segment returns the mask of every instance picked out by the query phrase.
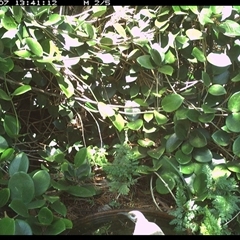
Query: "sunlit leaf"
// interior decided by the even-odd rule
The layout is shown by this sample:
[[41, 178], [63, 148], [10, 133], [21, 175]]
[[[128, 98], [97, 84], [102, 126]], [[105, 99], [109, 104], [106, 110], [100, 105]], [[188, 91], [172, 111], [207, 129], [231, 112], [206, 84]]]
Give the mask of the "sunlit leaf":
[[177, 94], [170, 94], [166, 96], [162, 99], [161, 104], [164, 111], [168, 112], [172, 112], [176, 110], [181, 106], [184, 99], [181, 95]]
[[155, 67], [152, 62], [151, 57], [150, 55], [144, 55], [142, 56], [141, 56], [137, 58], [137, 62], [143, 67], [147, 69], [154, 69]]
[[235, 92], [235, 94], [234, 92], [230, 98], [229, 97], [228, 104], [228, 109], [232, 112], [239, 112], [240, 110], [240, 92]]
[[40, 57], [43, 55], [43, 51], [42, 47], [38, 41], [36, 39], [32, 38], [28, 37], [30, 38], [26, 38], [25, 40], [27, 45], [31, 51], [32, 52], [37, 56]]
[[21, 86], [14, 90], [14, 93], [13, 91], [12, 96], [17, 96], [25, 93], [31, 90], [31, 86], [29, 85], [24, 85], [22, 86]]

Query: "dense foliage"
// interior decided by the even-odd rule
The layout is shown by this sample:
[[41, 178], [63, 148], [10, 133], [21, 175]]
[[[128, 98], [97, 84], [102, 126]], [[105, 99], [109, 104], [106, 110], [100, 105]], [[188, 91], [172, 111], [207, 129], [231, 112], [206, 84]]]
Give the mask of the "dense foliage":
[[87, 7], [27, 6], [1, 6], [0, 11], [0, 151], [0, 206], [5, 213], [0, 218], [0, 234], [58, 234], [72, 227], [72, 222], [68, 219], [66, 206], [61, 202], [60, 192], [83, 198], [91, 197], [100, 192], [91, 183], [95, 167], [100, 167], [106, 174], [110, 191], [126, 195], [141, 175], [152, 175], [153, 184], [150, 190], [162, 194], [171, 193], [176, 201], [176, 208], [172, 213], [176, 218], [176, 228], [180, 231], [188, 229], [197, 234], [228, 234], [238, 232], [230, 228], [229, 223], [235, 222], [238, 228], [239, 197], [238, 188], [240, 176], [240, 83], [239, 63], [240, 59], [240, 43], [239, 6], [115, 6], [111, 7], [99, 6]]

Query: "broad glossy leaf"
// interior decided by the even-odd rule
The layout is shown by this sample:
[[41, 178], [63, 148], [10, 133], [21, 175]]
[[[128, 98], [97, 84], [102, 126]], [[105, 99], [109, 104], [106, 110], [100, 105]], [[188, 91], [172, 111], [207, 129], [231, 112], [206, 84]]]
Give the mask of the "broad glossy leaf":
[[12, 59], [11, 58], [1, 59], [1, 58], [0, 56], [1, 63], [0, 61], [1, 66], [0, 71], [4, 72], [2, 73], [7, 73], [11, 71], [14, 67], [14, 63]]
[[190, 124], [189, 124], [183, 120], [182, 121], [180, 120], [178, 121], [177, 121], [174, 127], [175, 132], [178, 138], [182, 140], [186, 139], [188, 134], [189, 129], [190, 125], [189, 127]]
[[212, 19], [210, 18], [212, 14], [212, 10], [211, 12], [210, 8], [206, 8], [204, 7], [200, 12], [199, 16], [198, 16], [200, 24], [203, 26], [206, 24], [210, 23], [214, 23]]
[[32, 230], [30, 226], [25, 220], [17, 219], [15, 221], [15, 235], [30, 235], [34, 234], [32, 232]]
[[218, 84], [213, 84], [213, 86], [212, 84], [208, 90], [209, 93], [215, 96], [219, 96], [223, 95], [227, 93], [225, 89], [222, 85]]
[[147, 122], [149, 122], [153, 119], [154, 115], [153, 113], [145, 113], [143, 116], [144, 120]]
[[229, 177], [231, 173], [227, 168], [226, 164], [220, 164], [216, 166], [215, 166], [213, 170], [212, 171], [212, 175], [213, 179], [217, 179], [221, 177], [225, 176]]
[[117, 32], [121, 37], [126, 38], [127, 37], [125, 29], [123, 28], [121, 24], [117, 23], [116, 23], [114, 24], [113, 25], [113, 26]]
[[180, 163], [178, 164], [186, 164], [190, 162], [192, 158], [191, 154], [187, 155], [182, 152], [181, 150], [177, 150], [175, 154], [175, 156], [176, 160]]
[[178, 138], [176, 134], [175, 133], [173, 134], [167, 139], [166, 146], [166, 152], [173, 152], [175, 150], [181, 145], [182, 141], [182, 140]]
[[132, 130], [139, 130], [143, 125], [143, 120], [141, 119], [137, 119], [137, 120], [130, 122], [127, 123], [127, 127]]
[[14, 93], [13, 91], [12, 96], [17, 96], [25, 93], [31, 90], [31, 86], [29, 85], [24, 85], [22, 86], [21, 86], [14, 90]]
[[193, 181], [193, 187], [196, 195], [198, 196], [202, 194], [204, 192], [208, 191], [207, 184], [207, 177], [205, 173], [201, 173], [197, 175], [196, 176]]
[[7, 134], [9, 137], [14, 138], [18, 136], [19, 132], [20, 129], [18, 120], [13, 116], [11, 115], [7, 115], [7, 113], [4, 117], [4, 121], [3, 123], [4, 129]]
[[170, 94], [166, 96], [162, 99], [161, 104], [164, 111], [168, 112], [172, 112], [178, 109], [182, 104], [184, 99], [181, 95], [177, 94]]
[[229, 98], [228, 103], [228, 109], [232, 112], [239, 112], [240, 110], [240, 92], [236, 92]]
[[11, 199], [17, 199], [22, 200], [25, 204], [30, 203], [34, 196], [34, 183], [32, 179], [27, 173], [23, 172], [17, 172], [10, 178], [8, 184], [8, 188], [10, 189], [11, 195]]
[[38, 41], [36, 39], [28, 37], [28, 38], [25, 39], [27, 45], [31, 51], [32, 52], [37, 56], [40, 57], [43, 55], [43, 51], [42, 47]]
[[240, 80], [240, 73], [239, 73], [230, 80], [233, 82], [239, 82]]
[[15, 157], [11, 162], [9, 168], [9, 173], [10, 177], [14, 175], [16, 173], [21, 171], [27, 173], [28, 171], [29, 165], [29, 161], [28, 157], [24, 152], [20, 152], [20, 153], [15, 156]]
[[8, 143], [4, 137], [0, 136], [0, 153], [4, 152], [4, 150], [8, 148]]
[[116, 127], [119, 132], [120, 132], [122, 131], [124, 127], [125, 121], [122, 116], [118, 113], [117, 113], [113, 116], [108, 118], [112, 121], [112, 122], [115, 127]]
[[193, 158], [197, 161], [201, 163], [211, 162], [212, 160], [212, 153], [208, 148], [202, 147], [204, 148], [195, 148], [192, 153]]
[[193, 148], [193, 146], [187, 141], [188, 142], [184, 142], [181, 146], [181, 149], [184, 154], [188, 155], [192, 152]]
[[226, 20], [218, 26], [220, 27], [218, 28], [221, 28], [224, 35], [231, 37], [240, 36], [240, 26], [236, 21], [230, 20], [228, 20], [230, 19]]
[[189, 109], [187, 112], [187, 118], [193, 122], [199, 122], [199, 118], [198, 120], [200, 113], [200, 112], [195, 109]]
[[155, 142], [149, 139], [145, 139], [147, 138], [143, 139], [140, 139], [137, 141], [139, 145], [143, 147], [148, 147], [156, 145], [155, 144]]
[[160, 66], [162, 62], [162, 59], [160, 53], [155, 49], [150, 49], [149, 54], [150, 52], [151, 57], [155, 63], [156, 65]]
[[[161, 175], [162, 180], [158, 178], [157, 177], [156, 184], [156, 189], [158, 193], [163, 194], [168, 194], [169, 192], [168, 187], [171, 191], [175, 187], [176, 183], [173, 176], [170, 174], [164, 173], [166, 174]], [[167, 184], [168, 188], [166, 186]]]
[[2, 26], [7, 30], [17, 29], [17, 25], [13, 18], [10, 16], [4, 15], [4, 16], [1, 21]]
[[224, 67], [228, 66], [232, 64], [230, 59], [227, 54], [223, 53], [209, 53], [207, 57], [208, 62], [215, 66], [220, 67]]
[[58, 14], [51, 14], [50, 16], [49, 14], [48, 20], [43, 23], [44, 26], [50, 26], [60, 22], [61, 20], [61, 16]]
[[64, 219], [59, 219], [55, 221], [45, 229], [44, 234], [47, 235], [59, 235], [61, 233], [65, 230], [66, 230], [66, 227]]
[[197, 148], [201, 148], [207, 145], [207, 140], [203, 133], [197, 129], [194, 129], [190, 134], [189, 138], [189, 142], [193, 147]]
[[79, 167], [83, 164], [87, 163], [87, 149], [88, 148], [84, 147], [80, 149], [79, 149], [75, 156], [74, 157], [74, 163], [75, 167]]
[[186, 30], [186, 34], [190, 40], [198, 40], [203, 38], [202, 32], [197, 29], [191, 28], [192, 29], [188, 29]]
[[93, 26], [92, 25], [92, 24], [86, 22], [82, 24], [82, 26], [83, 30], [87, 33], [88, 37], [92, 39], [94, 36], [95, 30]]
[[158, 67], [158, 71], [164, 74], [172, 76], [172, 75], [174, 71], [173, 67], [169, 65], [165, 65], [163, 66], [159, 68]]
[[49, 174], [46, 170], [38, 170], [32, 177], [34, 184], [35, 192], [35, 196], [39, 196], [46, 192], [50, 185], [50, 182], [51, 178]]
[[227, 167], [231, 172], [240, 173], [240, 163], [237, 161], [231, 161], [227, 163]]
[[168, 118], [164, 115], [155, 110], [154, 111], [154, 116], [157, 123], [159, 125], [165, 124], [168, 120]]
[[99, 112], [101, 115], [104, 120], [106, 117], [110, 117], [114, 116], [115, 112], [109, 105], [102, 102], [98, 102], [98, 106], [97, 104]]
[[53, 214], [51, 210], [47, 207], [43, 207], [43, 209], [42, 207], [38, 213], [38, 219], [41, 224], [46, 225], [50, 225], [52, 223], [53, 219]]
[[240, 113], [231, 113], [233, 114], [229, 114], [226, 119], [226, 125], [229, 130], [236, 133], [240, 132]]
[[213, 137], [214, 142], [220, 146], [227, 146], [230, 142], [231, 138], [230, 134], [225, 131], [221, 130], [218, 130], [212, 134], [212, 139]]
[[95, 191], [94, 187], [90, 186], [86, 187], [80, 186], [69, 186], [67, 190], [68, 193], [74, 196], [81, 197], [88, 197], [86, 198], [94, 196], [96, 193], [96, 189]]
[[109, 46], [113, 45], [113, 40], [111, 38], [103, 37], [102, 39], [101, 37], [100, 43], [103, 45]]
[[144, 55], [142, 56], [141, 56], [137, 58], [137, 62], [143, 67], [147, 69], [155, 69], [155, 67], [152, 62], [151, 57], [150, 55]]
[[56, 201], [50, 205], [51, 208], [58, 213], [65, 217], [67, 213], [67, 209], [65, 205], [61, 202], [60, 201]]
[[22, 10], [22, 8], [18, 6], [12, 6], [12, 9], [14, 17], [17, 23], [20, 23], [23, 15]]
[[147, 151], [147, 154], [151, 157], [155, 159], [159, 159], [163, 154], [165, 150], [165, 148], [163, 147], [157, 147], [159, 148], [155, 148]]
[[27, 208], [30, 209], [35, 209], [43, 207], [46, 203], [46, 200], [38, 199], [40, 200], [35, 200], [31, 202], [28, 204], [27, 203]]
[[170, 49], [165, 55], [165, 59], [164, 59], [167, 64], [171, 64], [175, 62], [176, 61], [176, 57], [175, 56], [171, 51]]
[[7, 148], [7, 149], [3, 151], [0, 157], [0, 162], [9, 161], [11, 161], [13, 159], [15, 150], [12, 148]]
[[240, 136], [238, 136], [234, 141], [232, 147], [233, 152], [236, 156], [240, 157]]
[[207, 72], [202, 71], [202, 77], [204, 84], [206, 87], [210, 86], [211, 82], [210, 76], [209, 76]]
[[27, 217], [25, 218], [29, 217], [29, 215], [27, 207], [25, 203], [20, 199], [13, 199], [9, 205], [9, 206], [14, 212], [23, 217]]
[[16, 50], [18, 51], [14, 51], [14, 54], [20, 57], [25, 58], [29, 58], [31, 56], [31, 52], [30, 52], [27, 50]]
[[14, 218], [4, 217], [1, 219], [0, 220], [0, 235], [14, 235], [15, 231], [15, 222]]
[[101, 17], [107, 10], [107, 6], [102, 6], [98, 5], [100, 6], [92, 6], [92, 8], [91, 8], [93, 12], [93, 15], [91, 16], [96, 17]]
[[212, 122], [213, 118], [214, 120], [215, 114], [213, 113], [203, 113], [199, 115], [198, 120], [203, 123], [207, 123]]
[[184, 174], [188, 175], [193, 173], [195, 169], [195, 164], [191, 162], [192, 163], [189, 163], [185, 165], [180, 165], [179, 167], [179, 171], [183, 174]]
[[8, 201], [10, 196], [10, 192], [9, 188], [4, 188], [0, 190], [0, 208], [2, 208]]
[[61, 89], [67, 98], [69, 98], [73, 95], [75, 90], [74, 91], [74, 87], [70, 80], [66, 77], [65, 78], [61, 77], [57, 77], [58, 84]]
[[205, 62], [206, 60], [204, 53], [197, 47], [194, 47], [192, 51], [192, 55], [199, 61], [201, 62]]
[[0, 99], [7, 100], [5, 101], [10, 101], [11, 99], [11, 98], [4, 90], [0, 89]]

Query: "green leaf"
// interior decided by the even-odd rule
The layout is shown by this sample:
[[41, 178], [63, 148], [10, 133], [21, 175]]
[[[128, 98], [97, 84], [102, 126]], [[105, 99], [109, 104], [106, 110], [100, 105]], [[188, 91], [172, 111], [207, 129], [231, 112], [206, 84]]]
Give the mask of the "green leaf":
[[63, 203], [58, 200], [59, 201], [56, 201], [52, 204], [50, 206], [51, 208], [59, 214], [60, 214], [65, 217], [66, 217], [67, 212], [67, 208], [66, 207]]
[[12, 138], [14, 138], [18, 136], [20, 128], [19, 127], [19, 123], [17, 119], [13, 116], [12, 115], [8, 115], [6, 114], [4, 118], [4, 122], [3, 123], [4, 129], [8, 136]]
[[3, 151], [0, 157], [0, 162], [9, 161], [11, 161], [13, 159], [15, 150], [12, 148], [7, 148], [7, 149]]
[[27, 173], [29, 168], [29, 160], [27, 155], [24, 152], [20, 152], [22, 153], [17, 154], [13, 160], [11, 162], [9, 168], [9, 173], [10, 177], [14, 175], [16, 173], [21, 171]]
[[194, 129], [190, 134], [189, 138], [189, 142], [193, 147], [197, 148], [201, 148], [207, 145], [207, 140], [205, 136], [204, 136], [202, 132], [197, 129]]
[[73, 95], [75, 90], [74, 91], [74, 87], [71, 82], [67, 77], [63, 78], [64, 77], [57, 77], [58, 84], [61, 89], [67, 98], [69, 98]]
[[14, 235], [15, 231], [15, 220], [13, 218], [5, 217], [1, 219], [0, 220], [0, 235]]
[[212, 175], [213, 179], [219, 179], [219, 178], [224, 176], [229, 177], [231, 173], [227, 168], [226, 164], [220, 164], [216, 166], [215, 166], [213, 170], [212, 171]]
[[240, 25], [235, 21], [231, 20], [227, 20], [225, 21], [219, 25], [219, 28], [222, 30], [223, 34], [229, 37], [231, 37], [240, 36]]
[[192, 153], [193, 158], [197, 161], [201, 163], [204, 163], [212, 161], [212, 155], [211, 151], [207, 148], [203, 147], [204, 148], [195, 148]]
[[94, 36], [94, 30], [93, 26], [89, 23], [84, 22], [86, 23], [82, 24], [82, 26], [83, 30], [87, 33], [88, 37], [92, 39]]
[[174, 70], [172, 66], [168, 65], [165, 65], [163, 66], [159, 68], [158, 67], [158, 71], [164, 74], [172, 76]]
[[10, 196], [10, 192], [9, 188], [4, 188], [0, 190], [0, 208], [2, 208], [8, 201]]
[[10, 58], [2, 59], [0, 56], [1, 64], [0, 62], [1, 66], [0, 71], [4, 72], [2, 73], [7, 73], [11, 71], [14, 67], [14, 64], [12, 59]]
[[173, 134], [167, 139], [166, 144], [166, 152], [173, 152], [175, 150], [181, 145], [182, 141], [183, 140], [180, 140], [177, 136], [175, 132], [174, 134]]
[[192, 51], [192, 55], [199, 61], [201, 62], [205, 62], [206, 60], [204, 53], [197, 47], [194, 47]]
[[206, 24], [210, 23], [214, 23], [213, 20], [210, 19], [210, 18], [212, 14], [212, 12], [210, 8], [206, 8], [204, 7], [200, 12], [199, 16], [198, 16], [200, 24], [203, 26]]
[[198, 120], [203, 123], [207, 123], [212, 122], [213, 118], [214, 120], [215, 114], [213, 113], [203, 113], [199, 115]]
[[195, 109], [189, 109], [187, 112], [187, 118], [193, 122], [199, 122], [199, 120], [200, 112]]
[[227, 93], [225, 89], [222, 85], [218, 84], [213, 84], [208, 90], [209, 93], [215, 96], [219, 96], [223, 95]]
[[37, 200], [30, 202], [31, 203], [27, 204], [27, 208], [30, 209], [34, 209], [43, 207], [46, 203], [46, 200], [45, 200], [39, 199], [41, 200]]
[[79, 149], [75, 156], [74, 157], [74, 163], [75, 167], [79, 167], [87, 162], [87, 149], [88, 148], [84, 147], [80, 149]]
[[0, 153], [4, 152], [4, 150], [8, 148], [8, 143], [5, 138], [4, 139], [1, 135], [0, 138]]
[[11, 16], [3, 15], [5, 16], [1, 19], [1, 23], [3, 27], [7, 30], [10, 30], [17, 29], [17, 25], [13, 18]]
[[155, 63], [156, 65], [160, 66], [162, 62], [162, 59], [160, 53], [159, 54], [158, 50], [154, 49], [150, 49], [149, 54], [150, 52], [151, 57]]
[[227, 167], [231, 172], [240, 173], [240, 163], [237, 161], [231, 161], [227, 163]]
[[141, 146], [144, 147], [146, 147], [155, 146], [155, 145], [154, 141], [151, 140], [147, 138], [143, 139], [138, 139], [137, 143]]
[[52, 211], [48, 208], [47, 207], [43, 207], [43, 209], [42, 207], [38, 213], [38, 219], [41, 224], [46, 225], [50, 225], [52, 223], [53, 219], [53, 215]]
[[10, 101], [11, 99], [11, 98], [4, 90], [0, 89], [0, 99], [7, 100], [5, 101]]
[[228, 55], [224, 53], [209, 53], [207, 57], [208, 62], [215, 66], [220, 67], [224, 67], [228, 66], [232, 64], [230, 59]]
[[94, 188], [95, 187], [90, 186], [86, 187], [78, 186], [69, 186], [69, 188], [67, 190], [68, 193], [74, 196], [81, 197], [88, 197], [86, 198], [94, 196], [96, 193], [96, 192]]
[[[156, 184], [156, 189], [158, 193], [163, 194], [168, 194], [169, 192], [168, 187], [171, 191], [175, 187], [176, 183], [174, 179], [174, 177], [169, 174], [165, 173], [166, 174], [161, 175], [162, 180], [158, 178], [157, 177]], [[166, 186], [167, 184], [168, 188]]]
[[28, 209], [27, 208], [25, 204], [22, 200], [18, 199], [13, 199], [9, 205], [9, 207], [19, 215], [23, 217], [27, 217], [25, 218], [29, 217]]
[[192, 152], [193, 148], [193, 146], [187, 141], [188, 142], [184, 142], [181, 146], [181, 149], [184, 154], [188, 155]]
[[125, 121], [124, 120], [122, 116], [118, 113], [117, 112], [114, 116], [110, 117], [109, 117], [113, 124], [117, 129], [120, 133], [122, 130], [123, 130]]
[[92, 17], [101, 17], [107, 10], [107, 6], [92, 6], [92, 9], [93, 13]]
[[226, 119], [226, 125], [229, 130], [236, 133], [240, 132], [240, 123], [239, 125], [240, 119], [240, 113], [231, 113], [233, 114], [229, 114]]
[[15, 221], [15, 235], [31, 235], [33, 234], [32, 231], [31, 227], [29, 225], [25, 220], [17, 219]]
[[25, 58], [29, 58], [31, 56], [31, 52], [30, 52], [27, 50], [16, 50], [18, 51], [14, 51], [14, 54], [20, 57]]
[[55, 24], [61, 21], [61, 16], [58, 14], [53, 14], [49, 15], [49, 16], [47, 21], [42, 24], [45, 26], [50, 26]]
[[181, 95], [177, 94], [170, 94], [166, 96], [162, 99], [161, 104], [164, 111], [168, 112], [172, 112], [178, 109], [182, 104], [184, 99]]
[[178, 164], [186, 164], [190, 162], [192, 158], [192, 155], [191, 154], [187, 155], [182, 152], [181, 150], [177, 150], [175, 154], [175, 156], [176, 160], [180, 163]]
[[157, 123], [159, 125], [165, 124], [168, 120], [168, 118], [164, 115], [155, 110], [154, 109], [153, 113]]
[[39, 196], [46, 192], [50, 185], [50, 182], [51, 178], [49, 174], [46, 170], [38, 170], [32, 177], [34, 183], [35, 195], [35, 196]]
[[152, 149], [147, 151], [147, 154], [151, 157], [155, 159], [159, 159], [163, 154], [165, 150], [165, 148], [161, 146], [160, 147]]
[[105, 117], [110, 117], [114, 116], [115, 112], [109, 105], [102, 102], [98, 102], [98, 109], [103, 119], [107, 118]]
[[29, 85], [24, 85], [22, 86], [21, 86], [14, 90], [14, 93], [13, 91], [12, 96], [17, 96], [25, 93], [31, 90], [31, 86]]
[[202, 194], [204, 194], [202, 193], [208, 191], [207, 184], [207, 177], [205, 173], [201, 173], [197, 175], [196, 176], [193, 181], [193, 187], [196, 195], [198, 196]]
[[234, 112], [239, 112], [240, 110], [240, 92], [236, 92], [229, 98], [228, 103], [228, 108], [231, 112], [236, 113]]
[[18, 6], [12, 6], [13, 14], [15, 19], [17, 23], [20, 23], [22, 19], [23, 13], [22, 12], [22, 8]]
[[149, 122], [153, 119], [154, 115], [155, 114], [149, 113], [145, 113], [143, 116], [144, 120], [147, 122]]
[[211, 82], [210, 76], [209, 76], [207, 72], [202, 71], [202, 78], [205, 86], [208, 87], [210, 86]]
[[184, 174], [188, 175], [193, 173], [195, 169], [195, 164], [191, 162], [192, 163], [189, 163], [185, 165], [180, 165], [179, 170], [182, 174]]
[[177, 121], [174, 127], [174, 130], [177, 136], [180, 140], [185, 140], [187, 137], [189, 129], [190, 125], [189, 127], [189, 122], [185, 122], [183, 119], [182, 121], [180, 120], [178, 121]]
[[236, 76], [231, 79], [232, 82], [239, 82], [240, 80], [240, 74], [239, 72]]
[[238, 136], [234, 141], [232, 147], [233, 152], [236, 156], [240, 157], [240, 136]]
[[221, 130], [218, 130], [212, 134], [212, 139], [213, 137], [214, 142], [220, 146], [225, 146], [229, 145], [231, 138], [230, 134], [225, 131]]
[[141, 56], [137, 58], [137, 62], [143, 67], [147, 69], [155, 69], [155, 65], [154, 67], [151, 59], [151, 56], [149, 55], [144, 55], [142, 56]]
[[127, 127], [132, 130], [139, 130], [143, 125], [143, 120], [141, 119], [137, 119], [137, 120], [130, 122], [127, 123]]
[[11, 199], [17, 199], [22, 200], [25, 204], [30, 203], [34, 196], [34, 183], [32, 179], [27, 173], [23, 172], [17, 172], [10, 178], [8, 184], [8, 188], [10, 189], [11, 195]]
[[113, 40], [111, 38], [103, 37], [102, 39], [101, 37], [100, 44], [107, 46], [109, 46], [113, 45]]
[[41, 57], [42, 57], [43, 53], [43, 51], [42, 47], [37, 40], [29, 37], [25, 39], [27, 45], [33, 54], [34, 53], [36, 56]]
[[203, 38], [202, 32], [197, 29], [191, 28], [193, 29], [188, 29], [186, 30], [186, 34], [190, 40], [198, 40]]
[[59, 219], [55, 221], [49, 226], [47, 228], [44, 232], [45, 235], [58, 235], [63, 232], [66, 228], [64, 219]]
[[123, 37], [123, 38], [127, 38], [127, 36], [125, 30], [122, 26], [122, 25], [118, 23], [114, 23], [116, 24], [113, 24], [113, 26], [119, 35]]

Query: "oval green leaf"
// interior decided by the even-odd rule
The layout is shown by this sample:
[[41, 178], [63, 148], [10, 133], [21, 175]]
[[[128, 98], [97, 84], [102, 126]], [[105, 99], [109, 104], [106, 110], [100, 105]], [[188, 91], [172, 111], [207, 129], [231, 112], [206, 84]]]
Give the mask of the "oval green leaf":
[[174, 68], [172, 66], [168, 65], [165, 65], [163, 66], [159, 68], [158, 67], [158, 71], [164, 74], [172, 76], [173, 72], [174, 72]]
[[168, 118], [164, 115], [155, 110], [154, 109], [154, 114], [153, 112], [156, 121], [158, 125], [160, 125], [165, 124], [168, 120]]
[[231, 172], [240, 173], [240, 163], [237, 161], [232, 161], [227, 163], [227, 167]]
[[[168, 194], [169, 192], [169, 188], [171, 191], [175, 187], [176, 183], [174, 179], [174, 177], [169, 174], [165, 174], [161, 175], [162, 180], [158, 178], [157, 177], [156, 184], [156, 189], [158, 193], [163, 194]], [[167, 184], [168, 188], [166, 186]]]
[[115, 127], [116, 127], [119, 132], [121, 132], [123, 130], [125, 122], [122, 116], [118, 113], [117, 113], [113, 116], [108, 118], [112, 121], [112, 122]]
[[166, 152], [173, 152], [175, 150], [181, 145], [182, 141], [182, 140], [177, 137], [176, 133], [173, 134], [167, 139], [166, 144]]
[[30, 203], [34, 196], [34, 183], [32, 179], [27, 173], [23, 172], [17, 172], [10, 178], [8, 184], [8, 188], [10, 189], [11, 195], [11, 199], [17, 199], [21, 200], [25, 203]]
[[11, 98], [4, 90], [0, 89], [0, 99], [7, 100], [5, 101], [10, 101], [11, 99]]
[[163, 110], [167, 112], [172, 112], [178, 109], [182, 104], [184, 99], [181, 95], [177, 94], [171, 94], [166, 96], [162, 99], [161, 103]]
[[31, 227], [29, 225], [25, 220], [17, 219], [15, 221], [15, 235], [31, 235], [33, 234], [32, 231]]
[[2, 19], [1, 23], [3, 27], [7, 30], [12, 30], [17, 29], [17, 25], [13, 18], [11, 16], [7, 16], [6, 13]]
[[44, 232], [44, 234], [49, 235], [58, 235], [63, 232], [66, 228], [65, 222], [64, 219], [59, 219], [55, 221], [49, 226], [47, 228]]
[[193, 147], [197, 148], [201, 148], [207, 145], [207, 140], [205, 136], [204, 136], [202, 132], [196, 129], [194, 129], [190, 134], [189, 138], [189, 142]]
[[121, 37], [126, 38], [127, 36], [125, 30], [122, 26], [122, 25], [118, 23], [114, 23], [116, 24], [113, 24], [113, 26], [117, 32]]
[[193, 188], [196, 195], [199, 196], [203, 194], [204, 192], [208, 191], [207, 184], [207, 177], [205, 173], [201, 173], [197, 175], [196, 176], [193, 181]]
[[201, 163], [204, 163], [212, 161], [212, 152], [208, 149], [204, 147], [205, 148], [195, 148], [192, 153], [193, 158], [197, 161]]
[[193, 146], [187, 141], [188, 142], [184, 142], [181, 146], [181, 149], [184, 154], [188, 155], [192, 152], [193, 148]]
[[21, 171], [26, 173], [28, 172], [29, 164], [29, 160], [27, 155], [23, 152], [22, 152], [18, 154], [17, 154], [13, 160], [11, 162], [9, 168], [9, 173], [10, 177], [14, 175], [16, 173]]
[[191, 154], [187, 155], [182, 152], [181, 150], [177, 150], [175, 154], [175, 157], [179, 164], [186, 164], [190, 162], [192, 158]]
[[155, 49], [150, 49], [149, 54], [150, 52], [151, 57], [155, 63], [156, 65], [160, 66], [162, 62], [162, 59], [160, 53]]
[[49, 174], [46, 170], [38, 170], [32, 177], [34, 184], [35, 192], [35, 196], [39, 196], [46, 192], [50, 185], [50, 180], [51, 178]]
[[233, 152], [236, 156], [240, 157], [240, 136], [238, 136], [234, 141], [232, 147]]
[[236, 92], [229, 98], [228, 103], [228, 109], [232, 112], [239, 112], [240, 110], [240, 92]]
[[4, 152], [4, 150], [8, 148], [8, 143], [4, 137], [0, 136], [0, 153]]
[[61, 202], [59, 201], [60, 200], [56, 201], [50, 205], [51, 208], [58, 213], [65, 217], [67, 213], [67, 209], [65, 205]]
[[22, 86], [21, 86], [14, 90], [14, 93], [13, 91], [12, 96], [17, 96], [25, 93], [31, 90], [31, 86], [29, 85], [24, 85]]
[[58, 14], [52, 14], [50, 15], [49, 16], [49, 17], [47, 21], [42, 24], [45, 26], [50, 26], [55, 24], [61, 21], [61, 16]]
[[10, 196], [10, 192], [9, 188], [4, 188], [0, 190], [0, 208], [2, 208], [8, 201]]
[[205, 62], [206, 60], [204, 53], [197, 47], [194, 47], [192, 51], [192, 55], [199, 61], [201, 62]]
[[14, 67], [14, 63], [12, 59], [10, 58], [6, 58], [8, 59], [3, 59], [3, 61], [1, 61], [1, 66], [0, 71], [5, 72], [3, 73], [7, 73], [11, 71]]
[[43, 51], [42, 47], [37, 40], [29, 37], [30, 38], [26, 38], [25, 40], [27, 45], [33, 54], [34, 53], [36, 56], [41, 57], [43, 55]]
[[15, 222], [14, 218], [5, 217], [1, 219], [0, 220], [0, 235], [14, 235], [15, 231]]
[[75, 90], [73, 85], [70, 80], [66, 77], [65, 78], [61, 77], [57, 77], [57, 81], [59, 86], [63, 92], [66, 96], [68, 98], [69, 98], [73, 95]]
[[220, 146], [225, 146], [229, 145], [231, 138], [230, 134], [225, 131], [221, 130], [218, 130], [212, 134], [212, 138], [216, 144], [218, 144]]
[[29, 217], [29, 215], [27, 207], [25, 203], [20, 199], [13, 199], [9, 205], [9, 206], [14, 212], [23, 217], [27, 217], [25, 218]]
[[4, 120], [4, 124], [3, 122], [4, 129], [8, 136], [12, 138], [14, 138], [18, 136], [20, 128], [19, 127], [19, 123], [18, 121], [14, 116], [10, 115], [5, 115]]
[[95, 195], [96, 193], [95, 189], [93, 188], [95, 187], [90, 186], [86, 187], [78, 186], [69, 186], [69, 188], [67, 190], [68, 193], [74, 196], [81, 197], [91, 197]]
[[180, 165], [179, 170], [182, 174], [184, 174], [188, 175], [193, 173], [195, 169], [195, 164], [193, 163], [189, 163], [185, 165]]
[[229, 114], [226, 119], [226, 125], [229, 130], [236, 133], [240, 132], [240, 113], [231, 113], [233, 114]]
[[127, 127], [132, 130], [139, 130], [143, 125], [143, 120], [141, 119], [137, 119], [137, 120], [130, 122], [127, 123]]
[[222, 85], [218, 84], [213, 84], [208, 90], [209, 93], [215, 96], [219, 96], [223, 95], [227, 93], [225, 89]]
[[163, 154], [165, 150], [164, 147], [157, 147], [159, 148], [152, 149], [147, 151], [147, 154], [151, 157], [155, 159], [159, 159]]
[[144, 55], [142, 56], [141, 56], [137, 58], [137, 62], [143, 67], [147, 69], [155, 69], [155, 65], [154, 67], [151, 59], [151, 56], [149, 55]]
[[53, 219], [53, 215], [52, 211], [48, 208], [46, 207], [42, 207], [44, 208], [41, 208], [38, 214], [38, 219], [41, 224], [46, 225], [50, 225], [52, 223]]

